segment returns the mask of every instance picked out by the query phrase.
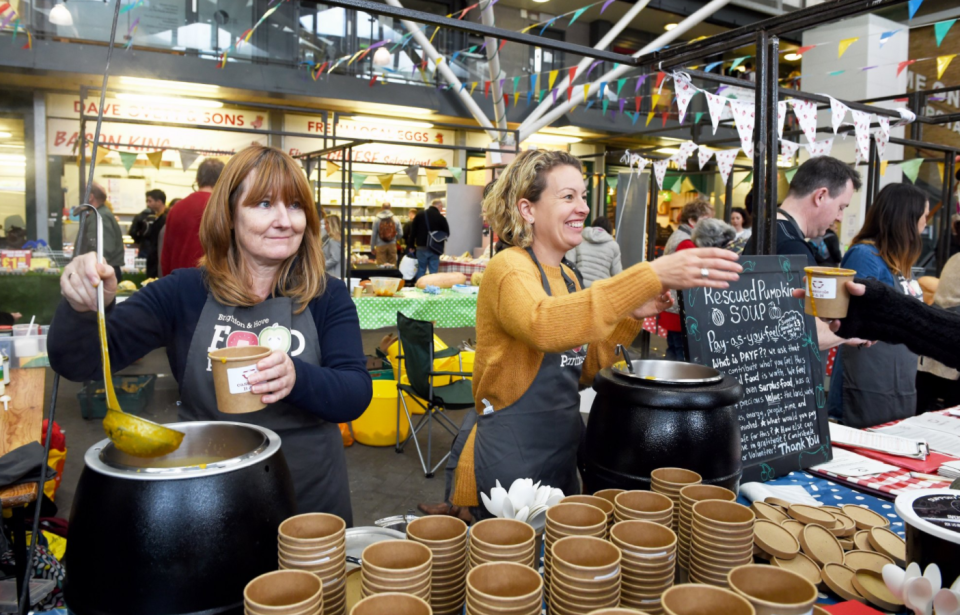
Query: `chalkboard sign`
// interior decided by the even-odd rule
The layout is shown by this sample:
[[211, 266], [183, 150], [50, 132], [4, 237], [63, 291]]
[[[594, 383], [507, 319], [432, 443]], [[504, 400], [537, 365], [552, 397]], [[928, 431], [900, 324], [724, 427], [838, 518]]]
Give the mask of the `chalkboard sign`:
[[743, 271], [738, 282], [723, 290], [700, 288], [682, 292], [682, 299], [688, 357], [692, 362], [709, 366], [737, 378], [746, 392], [738, 408], [742, 442], [743, 481], [768, 480], [830, 460], [831, 453], [823, 377], [823, 356], [819, 350], [815, 319], [804, 314], [803, 301], [792, 297], [791, 290], [801, 287], [806, 260], [800, 256], [753, 256], [740, 259]]

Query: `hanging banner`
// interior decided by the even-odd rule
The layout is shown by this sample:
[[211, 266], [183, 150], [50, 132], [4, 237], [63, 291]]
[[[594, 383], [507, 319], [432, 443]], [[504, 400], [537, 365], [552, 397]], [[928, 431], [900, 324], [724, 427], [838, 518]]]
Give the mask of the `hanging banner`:
[[384, 191], [389, 191], [392, 184], [393, 178], [395, 176], [391, 175], [381, 175], [377, 177], [377, 178], [381, 185]]
[[433, 185], [439, 177], [439, 171], [435, 169], [427, 168], [424, 169], [427, 179], [427, 186]]
[[363, 185], [368, 175], [353, 173], [352, 176], [353, 189], [356, 191], [359, 191]]
[[668, 165], [669, 165], [669, 160], [658, 160], [653, 163], [653, 167], [659, 190], [663, 190], [663, 183]]
[[340, 166], [332, 162], [328, 162], [326, 168], [325, 177], [329, 177], [340, 171]]
[[786, 159], [792, 159], [796, 153], [799, 148], [799, 144], [791, 141], [780, 139], [781, 152], [782, 156]]
[[810, 143], [808, 143], [804, 146], [811, 157], [824, 156], [829, 156], [832, 150], [832, 147], [835, 137], [831, 137], [821, 141]]
[[[188, 97], [174, 103], [151, 103], [148, 96], [145, 100], [132, 101], [109, 97], [105, 99], [103, 107], [104, 118], [115, 118], [152, 121], [188, 125], [218, 126], [247, 129], [269, 129], [269, 115], [263, 111], [236, 109], [214, 109], [192, 104]], [[86, 115], [97, 115], [99, 108], [99, 97], [87, 97], [82, 106], [79, 95], [65, 94], [46, 94], [47, 117], [75, 120], [79, 127], [79, 116], [82, 109]]]
[[704, 166], [710, 161], [714, 154], [713, 150], [705, 146], [700, 146], [698, 151], [698, 155], [699, 169], [703, 170]]
[[787, 105], [786, 101], [778, 101], [778, 138], [782, 139], [785, 120], [787, 109]]
[[715, 136], [717, 128], [725, 107], [727, 100], [726, 98], [704, 91], [708, 104], [708, 108], [713, 128], [713, 133]]
[[679, 112], [679, 123], [682, 124], [684, 120], [689, 103], [698, 90], [693, 86], [688, 79], [681, 75], [677, 75], [674, 80], [676, 88], [675, 94], [677, 99], [677, 103]]
[[448, 170], [457, 183], [460, 183], [460, 179], [462, 175], [463, 169], [462, 167], [448, 167]]
[[900, 167], [903, 173], [912, 183], [916, 183], [920, 167], [925, 161], [921, 158], [909, 160], [901, 163]]
[[856, 139], [858, 150], [863, 160], [869, 160], [870, 134], [870, 127], [872, 114], [855, 110], [851, 111], [854, 122]]
[[678, 153], [673, 155], [669, 160], [675, 163], [681, 169], [686, 170], [686, 163], [688, 159], [698, 148], [697, 144], [690, 140], [680, 144]]
[[890, 134], [890, 128], [889, 119], [878, 115], [878, 123], [880, 124], [880, 128], [875, 133], [875, 140], [877, 145], [878, 155], [881, 160], [885, 158], [885, 148], [889, 142]]
[[754, 145], [753, 140], [753, 136], [755, 124], [755, 105], [752, 103], [735, 100], [730, 103], [735, 122], [741, 141], [742, 148], [747, 157], [752, 158]]
[[419, 166], [414, 165], [408, 167], [404, 169], [404, 172], [412, 183], [416, 186], [418, 184]]
[[798, 99], [793, 99], [793, 109], [801, 128], [809, 143], [813, 143], [816, 141], [817, 115], [816, 104], [812, 102]]
[[726, 185], [739, 151], [738, 149], [731, 149], [727, 150], [719, 150], [714, 153], [717, 161], [718, 166], [724, 185]]
[[844, 119], [849, 108], [843, 103], [830, 96], [832, 125], [834, 134], [836, 134]]
[[[132, 167], [135, 163], [137, 159], [138, 154], [134, 152], [126, 152], [122, 151], [118, 153], [120, 157], [122, 166], [124, 167], [128, 173]], [[162, 150], [160, 153], [162, 157]]]
[[146, 156], [151, 165], [157, 170], [159, 171], [161, 166], [162, 161], [163, 151], [160, 151], [147, 153]]
[[178, 153], [180, 157], [182, 170], [187, 171], [194, 162], [199, 157], [199, 153], [195, 151], [181, 149]]

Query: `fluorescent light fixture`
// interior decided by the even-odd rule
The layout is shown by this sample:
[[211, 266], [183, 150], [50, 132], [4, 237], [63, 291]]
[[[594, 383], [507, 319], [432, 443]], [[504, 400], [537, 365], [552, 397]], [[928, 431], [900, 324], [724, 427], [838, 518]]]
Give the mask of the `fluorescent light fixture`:
[[224, 103], [217, 101], [205, 99], [185, 98], [180, 98], [140, 94], [120, 93], [115, 96], [121, 100], [143, 103], [154, 106], [168, 106], [166, 107], [191, 106], [209, 108], [222, 108]]
[[5, 162], [26, 162], [26, 158], [24, 155], [10, 154], [0, 154], [0, 161]]
[[792, 52], [785, 55], [784, 59], [788, 61], [796, 61], [801, 59], [802, 55], [799, 54], [794, 52]]
[[433, 125], [427, 122], [405, 120], [401, 119], [386, 118], [371, 116], [355, 115], [351, 117], [352, 121], [369, 123], [383, 125], [393, 125], [414, 128], [432, 128]]
[[220, 88], [216, 85], [193, 83], [123, 76], [121, 76], [118, 81], [123, 85], [141, 88], [146, 88], [160, 92], [175, 90], [211, 93], [217, 92]]
[[580, 142], [582, 139], [578, 137], [554, 134], [537, 133], [527, 138], [527, 141], [544, 144], [570, 144]]
[[0, 132], [0, 138], [10, 138], [13, 136], [12, 133], [8, 132]]
[[544, 3], [550, 0], [532, 0], [536, 3]]
[[49, 19], [52, 24], [63, 26], [73, 26], [73, 19], [71, 14], [63, 2], [54, 6], [49, 13]]
[[678, 26], [678, 23], [668, 23], [664, 25], [664, 30], [669, 32]]
[[743, 73], [747, 70], [745, 66], [741, 64], [742, 65], [737, 66], [736, 70], [739, 72]]
[[21, 150], [25, 149], [24, 145], [18, 145], [0, 144], [0, 149], [17, 149]]
[[679, 148], [666, 147], [655, 150], [655, 153], [666, 155], [675, 155], [681, 152]]

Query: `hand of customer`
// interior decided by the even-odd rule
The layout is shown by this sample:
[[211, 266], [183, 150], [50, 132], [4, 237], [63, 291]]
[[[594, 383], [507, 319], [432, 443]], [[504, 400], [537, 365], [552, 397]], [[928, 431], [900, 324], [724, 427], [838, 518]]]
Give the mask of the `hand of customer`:
[[[865, 285], [856, 283], [852, 281], [847, 281], [846, 286], [850, 294], [854, 296], [863, 296], [866, 291]], [[849, 338], [844, 341], [844, 345], [862, 347], [869, 347], [876, 343], [875, 341], [864, 340], [859, 338]], [[841, 325], [840, 319], [831, 319], [821, 318], [821, 320], [827, 324], [832, 332], [836, 333], [839, 329]], [[801, 300], [805, 299], [806, 290], [803, 288], [792, 290], [793, 297]], [[806, 279], [804, 276], [803, 281], [804, 288], [806, 285]]]
[[670, 292], [666, 292], [650, 300], [635, 310], [631, 315], [635, 320], [643, 320], [644, 318], [656, 316], [661, 312], [671, 307], [674, 302]]
[[14, 312], [10, 314], [15, 321], [22, 318], [22, 314], [18, 312]]
[[75, 311], [80, 312], [97, 311], [97, 286], [102, 283], [104, 287], [104, 300], [105, 306], [110, 305], [116, 296], [117, 282], [115, 271], [113, 267], [105, 263], [98, 264], [96, 253], [90, 252], [74, 258], [64, 269], [60, 279], [61, 293]]
[[717, 248], [699, 248], [686, 250], [656, 259], [651, 264], [664, 289], [680, 290], [701, 287], [724, 289], [729, 287], [728, 282], [738, 281], [742, 267], [736, 263], [739, 257], [734, 252]]
[[284, 352], [277, 350], [257, 363], [257, 373], [251, 375], [247, 378], [252, 387], [252, 393], [262, 395], [261, 399], [262, 403], [269, 404], [280, 401], [291, 393], [296, 381], [296, 370], [291, 358]]

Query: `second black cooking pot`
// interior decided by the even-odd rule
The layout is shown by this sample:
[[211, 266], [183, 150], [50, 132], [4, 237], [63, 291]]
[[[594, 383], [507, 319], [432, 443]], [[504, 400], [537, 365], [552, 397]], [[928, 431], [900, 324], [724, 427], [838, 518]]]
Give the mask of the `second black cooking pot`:
[[631, 374], [624, 363], [600, 371], [595, 378], [593, 386], [597, 394], [591, 409], [580, 463], [585, 494], [608, 488], [649, 489], [651, 472], [657, 468], [676, 467], [691, 470], [701, 474], [704, 484], [715, 484], [738, 492], [742, 468], [740, 430], [736, 407], [743, 396], [743, 389], [736, 379], [705, 366], [669, 361], [636, 360], [631, 362], [634, 369]]
[[170, 426], [186, 433], [182, 446], [175, 453], [156, 459], [141, 459], [125, 455], [106, 440], [88, 449], [70, 516], [70, 535], [66, 557], [65, 601], [76, 615], [210, 615], [243, 612], [243, 588], [254, 577], [277, 568], [277, 532], [280, 523], [295, 513], [294, 488], [277, 433], [251, 424], [220, 422], [189, 422]]

